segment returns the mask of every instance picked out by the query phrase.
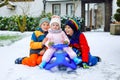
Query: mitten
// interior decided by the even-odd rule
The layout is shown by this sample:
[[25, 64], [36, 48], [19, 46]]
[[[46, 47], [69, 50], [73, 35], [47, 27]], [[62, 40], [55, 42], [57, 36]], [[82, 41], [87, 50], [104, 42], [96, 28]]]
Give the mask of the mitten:
[[49, 46], [51, 47], [54, 43], [55, 42], [49, 42], [48, 45]]
[[68, 44], [68, 41], [64, 41], [63, 44]]
[[82, 63], [82, 65], [84, 69], [88, 69], [89, 67], [90, 66], [86, 63]]
[[46, 50], [44, 49], [43, 49], [38, 53], [41, 55], [43, 55], [44, 54]]

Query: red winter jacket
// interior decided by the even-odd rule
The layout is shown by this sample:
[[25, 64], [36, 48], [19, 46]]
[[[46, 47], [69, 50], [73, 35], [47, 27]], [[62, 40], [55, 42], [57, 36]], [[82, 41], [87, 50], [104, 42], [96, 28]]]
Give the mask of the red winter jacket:
[[83, 33], [79, 33], [81, 34], [77, 37], [79, 37], [78, 40], [79, 38], [79, 43], [74, 43], [69, 45], [76, 48], [81, 52], [82, 61], [84, 62], [88, 62], [89, 58], [89, 54], [90, 50], [86, 39]]

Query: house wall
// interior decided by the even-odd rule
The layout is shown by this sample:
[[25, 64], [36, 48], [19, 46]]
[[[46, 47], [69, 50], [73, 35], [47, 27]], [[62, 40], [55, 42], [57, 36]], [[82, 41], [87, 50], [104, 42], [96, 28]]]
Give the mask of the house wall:
[[113, 4], [112, 9], [112, 15], [114, 15], [116, 11], [117, 7], [118, 8], [116, 4], [117, 0], [113, 0], [113, 2], [112, 6]]
[[22, 15], [24, 10], [25, 14], [27, 14], [29, 16], [35, 16], [35, 17], [40, 15], [43, 9], [43, 5], [42, 0], [36, 0], [32, 2], [12, 2], [16, 5], [16, 9], [15, 10], [11, 10], [6, 7], [8, 6], [4, 6], [0, 8], [0, 16], [7, 16], [18, 15]]
[[79, 4], [78, 5], [75, 15], [77, 16], [80, 16], [81, 18], [81, 2], [79, 2], [75, 4]]
[[65, 15], [66, 13], [66, 3], [62, 2], [50, 2], [45, 5], [47, 5], [46, 8], [46, 12], [48, 12], [52, 13], [52, 4], [60, 4], [61, 6], [61, 16]]
[[[47, 5], [46, 8], [46, 12], [48, 12], [52, 13], [52, 4], [60, 4], [61, 6], [61, 16], [67, 15], [66, 14], [66, 4], [69, 3], [74, 3], [71, 1], [67, 2], [47, 2], [46, 5]], [[75, 16], [76, 15], [77, 16], [81, 16], [81, 2], [80, 2], [76, 4], [79, 4], [76, 10]]]
[[[19, 15], [22, 15], [23, 14], [22, 9], [23, 7], [23, 9], [27, 15], [32, 16], [39, 16], [43, 10], [43, 4], [42, 0], [36, 0], [32, 2], [23, 3], [25, 2], [12, 2], [17, 6], [15, 10], [11, 10], [9, 9], [5, 6], [0, 8], [0, 16], [6, 16], [17, 15], [15, 14]], [[52, 4], [56, 3], [60, 3], [61, 5], [61, 16], [66, 15], [66, 3], [72, 3], [72, 0], [71, 2], [69, 1], [67, 2], [50, 2], [48, 3], [47, 1], [46, 6], [46, 12], [51, 12], [52, 14]], [[116, 11], [117, 7], [116, 2], [118, 0], [113, 0], [112, 13], [113, 16]], [[75, 15], [77, 16], [81, 16], [81, 2], [79, 2], [79, 6], [77, 8]], [[29, 6], [29, 9], [25, 7]]]

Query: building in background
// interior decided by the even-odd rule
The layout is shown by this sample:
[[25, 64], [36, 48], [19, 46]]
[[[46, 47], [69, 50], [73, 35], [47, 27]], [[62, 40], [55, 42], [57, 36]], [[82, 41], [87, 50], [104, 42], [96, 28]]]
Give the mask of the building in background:
[[[85, 18], [85, 26], [89, 28], [99, 28], [99, 27], [105, 28], [105, 31], [108, 31], [109, 30], [109, 24], [108, 23], [110, 23], [111, 16], [114, 15], [115, 12], [117, 8], [116, 2], [117, 0], [95, 0], [93, 1], [93, 0], [28, 0], [28, 1], [25, 1], [25, 0], [8, 0], [11, 1], [12, 3], [15, 6], [15, 9], [12, 9], [9, 6], [5, 6], [0, 8], [0, 16], [12, 16], [12, 15], [22, 15], [22, 14], [25, 14], [29, 16], [33, 16], [33, 17], [36, 17], [41, 15], [42, 11], [45, 11], [46, 13], [49, 13], [49, 12], [55, 15], [60, 15], [60, 16], [64, 16], [67, 15], [67, 16], [78, 16], [78, 17], [82, 17]], [[112, 14], [111, 13], [109, 13], [109, 11], [107, 13], [106, 10], [108, 10], [109, 8], [108, 6], [112, 6], [110, 8], [113, 8], [110, 10], [112, 12]], [[112, 4], [109, 5], [109, 1], [112, 1]], [[84, 2], [87, 2], [85, 3], [85, 8], [84, 8]], [[107, 4], [105, 5], [106, 2], [108, 2]], [[99, 3], [95, 3], [95, 2], [99, 2]], [[107, 7], [106, 5], [108, 5]], [[108, 17], [107, 15], [109, 15]], [[106, 21], [108, 21], [107, 23]], [[108, 26], [107, 28], [106, 26]], [[0, 1], [3, 1], [3, 0]], [[90, 4], [88, 5], [88, 4]], [[100, 2], [101, 1], [101, 2]], [[107, 17], [106, 17], [107, 16]], [[109, 21], [108, 21], [109, 20]], [[105, 27], [106, 27], [106, 28]]]
[[27, 0], [29, 1], [25, 0], [9, 0], [10, 2], [16, 6], [16, 8], [14, 9], [12, 9], [7, 6], [0, 7], [0, 16], [4, 16], [8, 17], [6, 16], [19, 15], [23, 15], [25, 13], [27, 15], [37, 17], [35, 16], [40, 16], [41, 13], [43, 9], [43, 4], [42, 0]]
[[79, 0], [73, 1], [75, 0], [47, 0], [46, 6], [47, 4], [46, 8], [47, 6], [46, 11], [47, 12], [51, 12], [53, 14], [62, 16], [66, 15], [69, 16], [73, 16], [73, 15], [77, 16], [81, 16], [81, 1]]

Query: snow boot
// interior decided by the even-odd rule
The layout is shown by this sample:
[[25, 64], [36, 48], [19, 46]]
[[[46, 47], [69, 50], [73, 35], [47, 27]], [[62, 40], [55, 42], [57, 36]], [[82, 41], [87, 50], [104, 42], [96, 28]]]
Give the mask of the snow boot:
[[101, 62], [101, 58], [97, 56], [96, 57], [98, 60], [98, 62]]
[[22, 64], [22, 62], [23, 58], [18, 58], [15, 60], [15, 64]]
[[73, 61], [77, 64], [81, 63], [82, 61], [82, 60], [76, 57], [72, 59], [74, 60]]
[[39, 66], [40, 69], [43, 69], [45, 67], [46, 63], [45, 61], [42, 61], [40, 65]]

